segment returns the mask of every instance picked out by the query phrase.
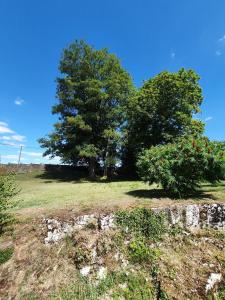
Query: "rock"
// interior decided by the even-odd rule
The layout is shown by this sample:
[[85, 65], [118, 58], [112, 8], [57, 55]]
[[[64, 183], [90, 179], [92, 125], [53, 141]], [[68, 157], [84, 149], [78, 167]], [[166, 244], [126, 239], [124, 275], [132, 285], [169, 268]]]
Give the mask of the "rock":
[[200, 215], [199, 206], [197, 205], [188, 205], [186, 208], [186, 224], [185, 224], [187, 228], [191, 229], [195, 228], [199, 228], [200, 224], [199, 219], [200, 221]]
[[124, 289], [128, 288], [127, 287], [127, 283], [122, 283], [124, 284], [119, 284], [119, 288]]
[[[152, 208], [153, 212], [157, 213], [164, 212], [168, 216], [167, 220], [168, 224], [172, 225], [178, 225], [185, 228], [190, 229], [206, 228], [223, 229], [225, 228], [225, 204], [218, 204], [211, 204], [197, 205], [198, 204], [188, 205], [172, 206], [161, 208]], [[116, 227], [114, 214], [105, 214], [98, 216], [92, 214], [76, 217], [72, 222], [68, 223], [59, 221], [55, 219], [44, 219], [47, 229], [47, 235], [44, 240], [45, 244], [48, 244], [57, 242], [66, 236], [71, 234], [74, 230], [81, 230], [88, 227], [94, 229], [105, 230], [112, 229]]]
[[129, 262], [124, 256], [121, 252], [120, 253], [119, 251], [115, 253], [114, 257], [117, 262], [120, 262], [120, 266], [124, 268], [128, 266]]
[[79, 216], [79, 217], [75, 219], [75, 227], [79, 229], [81, 229], [85, 227], [88, 227], [88, 225], [97, 223], [97, 219], [94, 214], [90, 214], [92, 215], [87, 215]]
[[178, 225], [178, 224], [182, 226], [183, 224], [183, 219], [182, 208], [178, 207], [171, 207], [173, 208], [169, 209], [169, 223], [172, 225]]
[[101, 230], [105, 230], [113, 228], [115, 228], [114, 217], [114, 215], [112, 214], [108, 215], [101, 215], [100, 218], [99, 222], [100, 228]]
[[216, 284], [218, 284], [222, 279], [222, 274], [220, 273], [211, 273], [207, 281], [207, 283], [205, 289], [206, 294], [214, 288]]
[[81, 275], [86, 277], [87, 276], [88, 276], [91, 270], [91, 267], [90, 266], [86, 266], [80, 269], [80, 271]]
[[204, 209], [206, 210], [207, 219], [206, 220], [206, 224], [207, 226], [212, 227], [216, 229], [223, 228], [225, 227], [225, 205], [223, 204], [214, 204], [210, 205], [204, 205]]
[[47, 231], [47, 236], [44, 240], [45, 244], [48, 244], [57, 242], [66, 236], [72, 233], [73, 229], [72, 225], [69, 224], [64, 222], [62, 223], [61, 224], [58, 220], [52, 219], [44, 219], [45, 224], [46, 222], [48, 233]]
[[92, 263], [95, 263], [97, 259], [97, 252], [96, 247], [94, 247], [91, 252]]
[[106, 278], [107, 274], [107, 268], [102, 266], [101, 266], [98, 271], [97, 276], [97, 278], [101, 280], [105, 278]]

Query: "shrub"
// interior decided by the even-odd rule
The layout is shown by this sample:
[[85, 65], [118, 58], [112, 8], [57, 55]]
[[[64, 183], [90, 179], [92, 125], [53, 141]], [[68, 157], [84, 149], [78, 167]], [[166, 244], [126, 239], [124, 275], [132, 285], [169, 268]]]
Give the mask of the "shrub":
[[137, 208], [133, 210], [129, 212], [130, 211], [118, 211], [116, 214], [116, 222], [123, 230], [143, 236], [150, 239], [155, 240], [153, 241], [160, 239], [162, 235], [166, 232], [165, 220], [165, 216], [161, 213], [157, 214], [148, 209], [144, 208]]
[[165, 191], [175, 195], [184, 195], [194, 191], [199, 187], [200, 182], [205, 180], [209, 182], [214, 183], [225, 178], [225, 167], [223, 145], [218, 143], [211, 142], [204, 138], [195, 139], [191, 137], [187, 137], [179, 140], [176, 144], [171, 144], [156, 146], [144, 151], [139, 157], [137, 164], [140, 177], [145, 181], [151, 184], [154, 183], [161, 184]]
[[14, 182], [14, 179], [12, 175], [6, 174], [8, 175], [0, 175], [0, 234], [3, 232], [4, 228], [12, 222], [13, 218], [11, 214], [9, 213], [9, 209], [13, 207], [14, 205], [12, 201], [12, 197], [17, 194], [18, 190]]

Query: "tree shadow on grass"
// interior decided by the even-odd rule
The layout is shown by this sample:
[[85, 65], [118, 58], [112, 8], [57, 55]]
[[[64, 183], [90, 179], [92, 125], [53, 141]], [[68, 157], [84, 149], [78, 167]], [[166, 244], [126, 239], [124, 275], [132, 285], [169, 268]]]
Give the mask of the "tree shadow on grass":
[[197, 191], [189, 194], [180, 198], [173, 195], [167, 193], [162, 189], [149, 189], [151, 190], [144, 189], [140, 189], [138, 190], [133, 190], [126, 193], [127, 195], [132, 196], [136, 198], [146, 198], [150, 199], [155, 198], [159, 200], [167, 199], [169, 198], [173, 200], [185, 200], [189, 199], [198, 200], [207, 199], [212, 200], [216, 200], [217, 198], [213, 195], [204, 191]]
[[44, 180], [44, 183], [52, 183], [56, 181], [61, 182], [66, 182], [81, 183], [87, 181], [87, 176], [84, 176], [86, 175], [75, 172], [49, 172], [45, 171], [44, 173], [37, 175], [36, 174], [36, 178], [39, 178]]
[[107, 184], [113, 182], [123, 182], [128, 181], [130, 182], [135, 181], [138, 179], [130, 178], [124, 178], [120, 176], [113, 177], [109, 179], [103, 177], [99, 174], [97, 174], [96, 178], [92, 180], [88, 177], [88, 173], [87, 170], [83, 170], [69, 169], [64, 168], [56, 170], [52, 168], [53, 169], [43, 171], [42, 173], [35, 176], [37, 178], [43, 179], [45, 184], [46, 183], [52, 183], [56, 181], [61, 182], [83, 183], [88, 182], [101, 183], [105, 183]]

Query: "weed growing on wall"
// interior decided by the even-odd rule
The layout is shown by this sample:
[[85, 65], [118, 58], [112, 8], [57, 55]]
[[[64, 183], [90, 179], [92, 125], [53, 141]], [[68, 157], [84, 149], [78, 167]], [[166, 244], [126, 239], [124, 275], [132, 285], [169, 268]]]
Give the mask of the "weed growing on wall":
[[121, 227], [123, 231], [132, 233], [143, 236], [151, 240], [155, 241], [159, 240], [162, 236], [167, 231], [165, 221], [165, 215], [162, 213], [157, 213], [159, 214], [154, 213], [150, 210], [145, 208], [138, 208], [131, 211], [120, 211], [116, 213], [116, 223]]

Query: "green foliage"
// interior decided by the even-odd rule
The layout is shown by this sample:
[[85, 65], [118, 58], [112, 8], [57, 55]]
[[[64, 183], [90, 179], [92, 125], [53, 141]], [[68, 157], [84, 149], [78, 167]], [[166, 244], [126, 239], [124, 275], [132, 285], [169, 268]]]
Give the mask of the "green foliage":
[[145, 277], [141, 274], [112, 273], [104, 279], [97, 285], [91, 284], [86, 278], [82, 278], [77, 282], [70, 286], [62, 290], [60, 294], [52, 297], [52, 299], [69, 300], [75, 299], [84, 300], [92, 300], [103, 299], [107, 297], [106, 295], [110, 292], [110, 297], [115, 300], [122, 299], [129, 300], [133, 300], [135, 295], [135, 300], [149, 300], [154, 299], [154, 289], [151, 284], [151, 283], [146, 281]]
[[171, 227], [168, 231], [168, 232], [171, 236], [175, 236], [180, 235], [184, 233], [184, 228], [181, 227], [177, 225], [175, 225]]
[[135, 162], [137, 154], [143, 149], [162, 144], [173, 142], [176, 138], [185, 134], [193, 134], [196, 136], [201, 135], [204, 129], [204, 124], [201, 122], [192, 118], [192, 115], [200, 111], [200, 106], [203, 100], [202, 91], [199, 82], [199, 76], [192, 70], [186, 70], [182, 68], [177, 72], [173, 73], [168, 71], [162, 72], [154, 77], [144, 82], [143, 86], [138, 90], [134, 96], [130, 98], [126, 107], [127, 117], [127, 121], [125, 131], [125, 146], [123, 152], [123, 161], [126, 167], [128, 163], [130, 166]]
[[185, 138], [178, 140], [176, 144], [171, 144], [156, 146], [144, 151], [139, 157], [137, 165], [141, 178], [145, 181], [151, 183], [149, 184], [156, 183], [161, 184], [164, 190], [172, 194], [181, 196], [194, 191], [198, 188], [201, 181], [205, 180], [212, 183], [224, 179], [225, 172], [224, 171], [225, 166], [224, 161], [224, 154], [221, 148], [221, 146], [216, 143], [210, 142], [205, 138], [200, 138], [196, 139], [192, 137], [185, 137]]
[[81, 246], [76, 247], [74, 253], [74, 261], [76, 265], [76, 266], [81, 267], [79, 266], [84, 265], [90, 262], [91, 260], [91, 254], [90, 250], [86, 248], [87, 247], [81, 245]]
[[4, 175], [0, 175], [0, 234], [3, 232], [4, 228], [12, 222], [13, 218], [11, 214], [9, 213], [9, 209], [13, 207], [14, 205], [12, 201], [12, 197], [16, 195], [18, 191], [17, 187], [15, 186], [14, 179], [12, 175], [6, 175], [8, 174]]
[[90, 167], [90, 175], [94, 176], [96, 162], [103, 162], [107, 159], [106, 165], [113, 162], [112, 158], [117, 155], [118, 145], [118, 134], [120, 136], [118, 128], [124, 120], [123, 112], [121, 106], [129, 96], [132, 89], [132, 82], [130, 77], [126, 71], [122, 68], [119, 60], [114, 54], [110, 54], [107, 49], [96, 50], [83, 41], [77, 41], [65, 49], [60, 64], [59, 69], [62, 75], [57, 81], [57, 96], [60, 102], [53, 107], [53, 114], [59, 114], [59, 122], [55, 124], [54, 132], [50, 134], [47, 138], [40, 139], [41, 146], [47, 149], [44, 155], [60, 156], [65, 163], [75, 164], [79, 161], [88, 163]]
[[156, 261], [160, 254], [159, 249], [151, 248], [150, 248], [145, 239], [141, 238], [137, 238], [133, 240], [132, 240], [128, 248], [130, 260], [135, 263], [152, 263]]
[[219, 288], [217, 294], [216, 292], [216, 296], [217, 297], [213, 296], [210, 298], [209, 296], [209, 300], [210, 299], [214, 300], [212, 299], [221, 300], [225, 300], [225, 284], [223, 281], [223, 283]]
[[161, 237], [166, 231], [165, 220], [165, 216], [161, 213], [157, 214], [148, 209], [144, 208], [138, 208], [128, 212], [130, 211], [123, 210], [125, 211], [120, 211], [116, 213], [116, 221], [119, 226], [125, 231], [140, 235], [155, 241], [161, 238]]
[[13, 248], [6, 248], [8, 249], [0, 250], [0, 265], [6, 262], [12, 257], [14, 249], [13, 251]]
[[120, 284], [125, 284], [128, 286], [125, 288], [119, 288], [118, 292], [114, 294], [114, 299], [120, 299], [133, 300], [135, 294], [135, 299], [140, 300], [149, 300], [154, 299], [154, 289], [150, 283], [146, 281], [146, 279], [142, 274], [138, 274], [136, 275], [132, 274], [126, 275], [127, 274], [122, 274], [118, 280], [122, 283]]

